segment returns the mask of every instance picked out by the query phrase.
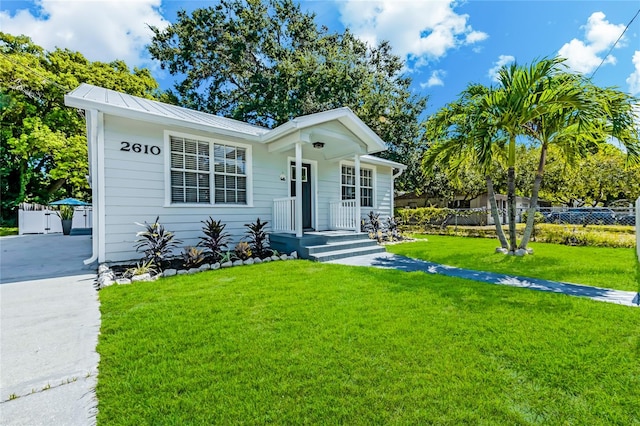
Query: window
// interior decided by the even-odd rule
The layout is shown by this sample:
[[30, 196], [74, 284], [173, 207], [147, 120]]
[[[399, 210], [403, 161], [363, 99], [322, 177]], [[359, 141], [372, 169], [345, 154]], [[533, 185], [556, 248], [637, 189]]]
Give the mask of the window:
[[[366, 207], [373, 207], [374, 190], [373, 187], [373, 169], [360, 168], [360, 194], [361, 206]], [[355, 167], [343, 165], [341, 168], [341, 190], [342, 200], [346, 200], [355, 199], [356, 184]]]
[[171, 201], [174, 203], [210, 203], [209, 148], [209, 143], [191, 139], [174, 137], [170, 137], [171, 157]]
[[[241, 147], [198, 140], [185, 137], [170, 136], [170, 169], [171, 203], [187, 203], [214, 204], [247, 204], [248, 200], [247, 187], [248, 148]], [[213, 170], [211, 166], [211, 149], [213, 153]], [[212, 201], [211, 190], [212, 185], [214, 194]]]

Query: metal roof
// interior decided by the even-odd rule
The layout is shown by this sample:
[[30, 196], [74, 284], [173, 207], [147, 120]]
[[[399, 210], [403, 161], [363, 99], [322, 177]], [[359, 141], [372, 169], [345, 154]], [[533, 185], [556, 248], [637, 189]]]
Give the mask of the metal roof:
[[215, 129], [224, 132], [239, 133], [244, 135], [258, 137], [268, 132], [269, 129], [253, 125], [239, 121], [206, 113], [139, 97], [84, 83], [65, 96], [65, 105], [85, 109], [94, 108], [117, 115], [133, 118], [144, 118], [138, 114], [143, 114], [155, 121], [161, 121], [165, 120], [177, 122], [183, 125], [195, 125], [201, 128]]

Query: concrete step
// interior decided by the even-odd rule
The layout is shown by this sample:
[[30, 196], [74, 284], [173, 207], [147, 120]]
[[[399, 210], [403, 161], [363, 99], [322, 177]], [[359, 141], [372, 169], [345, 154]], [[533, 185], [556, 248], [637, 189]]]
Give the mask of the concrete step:
[[337, 242], [330, 242], [326, 244], [310, 246], [304, 247], [309, 255], [322, 253], [332, 251], [346, 250], [351, 249], [355, 249], [367, 247], [376, 247], [377, 245], [376, 241], [366, 238], [368, 239], [346, 240], [341, 240]]
[[333, 260], [365, 255], [386, 252], [385, 248], [381, 246], [376, 245], [375, 246], [361, 247], [362, 248], [338, 250], [325, 252], [315, 254], [309, 254], [309, 259], [320, 262], [325, 262]]

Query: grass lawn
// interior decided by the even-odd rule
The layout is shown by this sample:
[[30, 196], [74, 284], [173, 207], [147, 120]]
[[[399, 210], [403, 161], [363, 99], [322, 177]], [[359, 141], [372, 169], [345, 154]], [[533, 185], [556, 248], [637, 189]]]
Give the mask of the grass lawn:
[[386, 424], [639, 424], [640, 414], [640, 317], [638, 309], [576, 298], [425, 274], [292, 261], [248, 266], [163, 279], [155, 282], [113, 286], [100, 291], [102, 326], [98, 347], [101, 358], [97, 388], [99, 424]]
[[493, 252], [499, 245], [497, 240], [492, 239], [429, 235], [425, 236], [416, 236], [428, 240], [388, 246], [388, 251], [398, 254], [448, 265], [477, 270], [518, 275], [526, 277], [538, 278], [624, 290], [640, 291], [640, 282], [635, 250], [631, 248], [587, 247], [574, 247], [554, 244], [530, 243], [535, 255], [522, 257], [507, 256]]

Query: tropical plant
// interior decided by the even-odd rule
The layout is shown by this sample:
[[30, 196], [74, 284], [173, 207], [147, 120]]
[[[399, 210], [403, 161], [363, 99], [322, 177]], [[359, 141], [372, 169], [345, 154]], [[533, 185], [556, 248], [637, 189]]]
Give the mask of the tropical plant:
[[237, 258], [241, 260], [245, 260], [249, 259], [252, 255], [252, 252], [250, 247], [248, 243], [243, 241], [242, 241], [237, 244], [236, 245], [234, 249], [234, 253]]
[[380, 232], [382, 225], [380, 218], [380, 214], [373, 211], [370, 211], [364, 221], [363, 226], [364, 231], [368, 233], [371, 239], [376, 239], [380, 240], [381, 237]]
[[188, 246], [183, 249], [182, 256], [183, 262], [183, 266], [187, 268], [194, 268], [199, 266], [203, 262], [205, 258], [203, 254], [203, 250], [200, 250], [196, 247]]
[[74, 207], [62, 205], [64, 206], [60, 206], [59, 210], [55, 213], [62, 219], [60, 220], [72, 220], [75, 212], [75, 211]]
[[209, 254], [213, 259], [214, 263], [220, 260], [222, 256], [223, 249], [226, 249], [230, 241], [231, 235], [227, 232], [224, 231], [226, 224], [222, 224], [221, 220], [215, 221], [210, 217], [205, 221], [201, 221], [204, 225], [202, 229], [205, 236], [200, 238], [199, 246], [203, 246], [207, 249]]
[[245, 235], [247, 236], [250, 248], [254, 255], [262, 259], [270, 254], [269, 245], [269, 237], [265, 230], [265, 228], [268, 222], [261, 222], [259, 217], [256, 222], [243, 225], [248, 229]]
[[155, 264], [152, 260], [137, 262], [135, 267], [127, 268], [122, 275], [126, 278], [130, 278], [134, 276], [141, 275], [148, 273], [151, 275], [156, 274], [158, 271]]
[[157, 216], [154, 222], [141, 224], [136, 222], [136, 224], [146, 229], [137, 233], [137, 239], [135, 243], [136, 251], [143, 251], [146, 262], [152, 262], [155, 267], [161, 269], [163, 261], [171, 254], [172, 250], [181, 244], [180, 240], [176, 239], [174, 234], [166, 230], [159, 222], [159, 216]]

